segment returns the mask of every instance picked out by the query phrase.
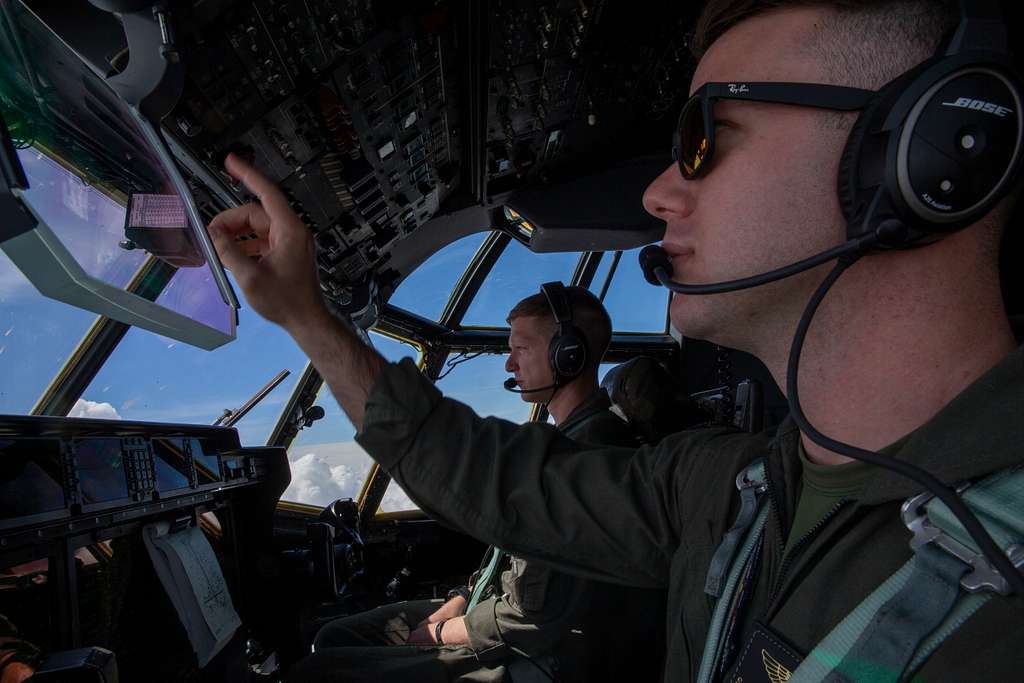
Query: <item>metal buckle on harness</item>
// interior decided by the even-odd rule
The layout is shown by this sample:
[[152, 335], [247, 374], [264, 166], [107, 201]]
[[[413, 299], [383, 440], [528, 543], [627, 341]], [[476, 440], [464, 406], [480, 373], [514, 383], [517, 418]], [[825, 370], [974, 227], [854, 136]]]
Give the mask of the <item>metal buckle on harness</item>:
[[[901, 508], [901, 518], [913, 535], [909, 545], [914, 552], [926, 544], [931, 543], [952, 555], [972, 568], [960, 581], [962, 588], [971, 593], [990, 590], [1006, 596], [1010, 593], [1009, 585], [1003, 576], [992, 566], [984, 555], [958, 541], [930, 521], [925, 506], [934, 496], [931, 492], [925, 492], [904, 502]], [[1024, 566], [1024, 545], [1014, 543], [1005, 552], [1013, 565], [1018, 568]], [[957, 488], [958, 494], [965, 490], [969, 485]]]
[[735, 480], [736, 486], [739, 491], [742, 491], [749, 488], [754, 488], [755, 494], [760, 494], [767, 490], [767, 481], [765, 480], [758, 481], [752, 480], [747, 476], [750, 468], [746, 468], [740, 471]]

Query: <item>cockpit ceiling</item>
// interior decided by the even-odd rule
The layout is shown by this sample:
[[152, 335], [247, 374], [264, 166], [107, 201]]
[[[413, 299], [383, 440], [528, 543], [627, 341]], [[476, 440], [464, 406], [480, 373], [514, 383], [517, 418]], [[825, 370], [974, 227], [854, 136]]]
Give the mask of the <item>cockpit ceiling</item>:
[[[486, 0], [391, 2], [380, 0], [196, 0], [176, 3], [175, 28], [187, 75], [184, 93], [164, 123], [164, 130], [238, 196], [242, 190], [218, 169], [229, 150], [249, 158], [285, 190], [294, 207], [316, 234], [321, 280], [330, 298], [344, 300], [351, 284], [365, 281], [371, 273], [385, 298], [400, 278], [438, 246], [469, 232], [495, 226], [509, 197], [583, 175], [594, 175], [619, 162], [657, 153], [666, 164], [673, 117], [684, 95], [692, 67], [686, 36], [700, 4], [667, 0], [638, 3], [627, 0]], [[111, 16], [87, 6], [70, 11], [65, 2], [39, 1], [27, 3], [82, 54], [106, 73], [123, 68], [128, 58], [123, 35]], [[599, 215], [579, 217], [585, 206], [548, 202], [552, 222], [614, 229]], [[610, 180], [601, 188], [605, 206], [618, 189], [624, 206], [644, 220], [635, 190]], [[192, 185], [207, 218], [223, 205], [195, 173]], [[404, 255], [393, 263], [392, 252], [402, 242]]]

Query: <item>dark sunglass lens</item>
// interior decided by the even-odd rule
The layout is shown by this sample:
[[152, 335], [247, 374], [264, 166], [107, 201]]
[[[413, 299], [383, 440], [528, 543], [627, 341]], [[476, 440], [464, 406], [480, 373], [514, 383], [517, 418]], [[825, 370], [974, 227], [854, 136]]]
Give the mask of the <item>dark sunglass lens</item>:
[[702, 105], [700, 97], [692, 97], [684, 106], [680, 116], [677, 134], [678, 146], [676, 154], [685, 178], [691, 178], [697, 175], [709, 148], [709, 142], [705, 134], [705, 129]]

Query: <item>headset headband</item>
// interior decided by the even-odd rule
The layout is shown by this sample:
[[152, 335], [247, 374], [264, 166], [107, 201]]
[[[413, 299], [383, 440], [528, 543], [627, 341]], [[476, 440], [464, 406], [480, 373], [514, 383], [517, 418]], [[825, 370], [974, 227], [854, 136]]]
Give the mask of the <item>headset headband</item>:
[[949, 56], [970, 51], [977, 51], [1009, 53], [1006, 27], [998, 0], [960, 0], [961, 20], [946, 49], [945, 55]]
[[572, 323], [572, 313], [565, 288], [559, 280], [541, 284], [541, 289], [545, 296], [556, 322], [559, 326]]

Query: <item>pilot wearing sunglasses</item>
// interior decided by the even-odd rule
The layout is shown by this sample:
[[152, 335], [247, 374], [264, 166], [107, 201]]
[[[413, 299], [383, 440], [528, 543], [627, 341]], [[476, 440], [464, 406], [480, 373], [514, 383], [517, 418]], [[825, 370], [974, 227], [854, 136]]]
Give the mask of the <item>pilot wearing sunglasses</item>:
[[[1024, 639], [1020, 541], [1020, 497], [1011, 490], [990, 506], [980, 533], [961, 508], [993, 499], [988, 492], [1015, 478], [1024, 458], [1024, 354], [1013, 334], [1000, 291], [999, 250], [1017, 186], [1021, 139], [1019, 78], [1006, 63], [1006, 26], [990, 15], [995, 3], [859, 0], [711, 0], [700, 19], [695, 43], [700, 59], [673, 143], [676, 160], [645, 191], [644, 207], [667, 224], [657, 282], [682, 282], [671, 302], [671, 320], [684, 334], [753, 353], [764, 362], [788, 396], [794, 416], [771, 438], [723, 429], [684, 430], [623, 460], [608, 450], [581, 447], [548, 427], [479, 420], [468, 407], [443, 397], [408, 361], [389, 365], [325, 312], [317, 290], [310, 235], [274, 187], [248, 167], [233, 161], [228, 168], [263, 199], [262, 231], [278, 238], [258, 263], [239, 254], [229, 238], [240, 219], [214, 221], [214, 239], [253, 307], [291, 332], [325, 378], [359, 431], [358, 441], [427, 513], [487, 542], [568, 572], [631, 585], [669, 589], [665, 681], [893, 680], [1017, 680]], [[935, 494], [953, 513], [934, 507], [930, 491], [969, 480], [976, 485]], [[748, 279], [744, 287], [710, 285]]]

